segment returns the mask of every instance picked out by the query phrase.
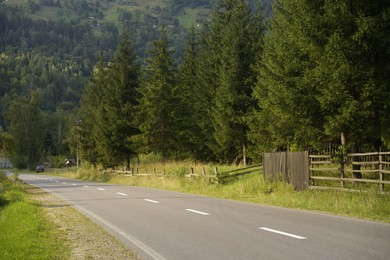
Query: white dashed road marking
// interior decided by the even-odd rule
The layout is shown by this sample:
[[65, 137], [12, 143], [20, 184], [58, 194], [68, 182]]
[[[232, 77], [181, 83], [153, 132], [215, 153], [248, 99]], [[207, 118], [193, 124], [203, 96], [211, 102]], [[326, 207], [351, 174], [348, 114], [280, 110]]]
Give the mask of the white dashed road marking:
[[195, 213], [202, 215], [211, 215], [208, 213], [204, 212], [191, 209], [184, 209], [187, 211]]
[[260, 230], [262, 230], [274, 233], [281, 235], [287, 236], [290, 237], [297, 239], [301, 239], [302, 240], [307, 238], [305, 237], [304, 237], [296, 235], [281, 231], [277, 230], [264, 227], [259, 227]]
[[161, 202], [153, 200], [148, 199], [144, 199], [145, 201], [157, 204]]

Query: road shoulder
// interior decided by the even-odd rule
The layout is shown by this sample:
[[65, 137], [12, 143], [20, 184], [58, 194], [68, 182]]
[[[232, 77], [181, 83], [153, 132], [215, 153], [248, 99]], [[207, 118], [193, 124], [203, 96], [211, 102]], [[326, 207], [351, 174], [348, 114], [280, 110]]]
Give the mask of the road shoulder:
[[66, 242], [68, 248], [71, 248], [70, 259], [139, 259], [135, 253], [129, 250], [116, 239], [106, 231], [73, 208], [67, 203], [63, 201], [58, 197], [50, 194], [36, 187], [28, 186], [26, 190], [30, 195], [30, 199], [38, 205], [43, 208], [48, 221], [51, 221], [58, 230], [65, 231], [60, 233], [64, 235], [59, 239]]

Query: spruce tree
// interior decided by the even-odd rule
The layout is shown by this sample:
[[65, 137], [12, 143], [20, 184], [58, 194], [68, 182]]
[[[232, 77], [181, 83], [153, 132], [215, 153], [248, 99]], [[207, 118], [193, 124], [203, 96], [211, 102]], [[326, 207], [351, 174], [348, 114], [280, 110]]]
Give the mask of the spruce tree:
[[196, 92], [198, 76], [198, 49], [199, 49], [197, 37], [194, 26], [192, 26], [187, 44], [182, 61], [178, 68], [177, 85], [178, 102], [177, 106], [181, 109], [176, 115], [176, 119], [178, 126], [177, 138], [180, 144], [178, 151], [181, 155], [181, 157], [191, 157], [197, 159], [201, 159], [201, 150], [204, 145], [200, 138], [200, 129], [197, 123], [199, 119], [197, 112], [200, 108], [199, 100], [197, 99]]
[[322, 136], [322, 126], [320, 108], [316, 98], [317, 87], [307, 78], [316, 63], [310, 58], [319, 51], [315, 41], [319, 41], [316, 34], [318, 28], [314, 25], [319, 18], [316, 12], [318, 3], [312, 3], [302, 0], [289, 1], [279, 0], [274, 2], [273, 16], [268, 34], [265, 39], [263, 55], [258, 66], [258, 78], [253, 97], [257, 99], [259, 107], [251, 119], [251, 132], [250, 136], [253, 142], [258, 144], [259, 151], [280, 149], [284, 150], [294, 146], [305, 147], [317, 142]]
[[[246, 118], [249, 112], [255, 104], [252, 93], [255, 80], [253, 68], [261, 51], [261, 44], [263, 32], [262, 28], [262, 19], [253, 15], [246, 1], [242, 0], [224, 0], [219, 3], [213, 22], [218, 23], [219, 33], [219, 50], [217, 54], [219, 67], [217, 69], [217, 84], [215, 92], [214, 105], [212, 109], [212, 115], [213, 135], [216, 141], [217, 145], [214, 150], [218, 158], [226, 162], [243, 159], [245, 163], [245, 150], [248, 142], [247, 137], [248, 128]], [[261, 13], [261, 8], [257, 11]]]
[[12, 157], [12, 160], [15, 166], [19, 168], [26, 168], [33, 169], [38, 164], [43, 162], [42, 160], [44, 140], [45, 126], [43, 113], [40, 107], [42, 103], [42, 92], [39, 90], [30, 92], [28, 96], [16, 96], [11, 103], [9, 108], [6, 114], [6, 118], [9, 124], [9, 132], [13, 137], [15, 148], [13, 149], [14, 153]]
[[140, 68], [137, 62], [128, 34], [124, 32], [115, 55], [109, 63], [105, 64], [102, 59], [95, 68], [93, 81], [87, 87], [82, 99], [82, 107], [81, 111], [82, 123], [80, 128], [83, 138], [83, 143], [86, 154], [91, 160], [99, 162], [105, 167], [117, 166], [124, 162], [129, 166], [131, 158], [136, 156], [135, 146], [132, 140], [133, 136], [139, 133], [134, 120], [135, 110], [138, 103], [137, 95], [140, 83], [139, 79], [140, 75]]
[[144, 77], [144, 84], [141, 90], [140, 104], [138, 108], [138, 114], [137, 118], [138, 126], [142, 133], [136, 138], [145, 148], [144, 152], [153, 152], [162, 154], [164, 163], [169, 156], [173, 156], [178, 145], [177, 138], [177, 126], [176, 115], [180, 112], [177, 106], [177, 100], [176, 82], [175, 78], [176, 74], [176, 67], [170, 53], [165, 27], [161, 29], [159, 40], [154, 41], [154, 47], [151, 51]]
[[383, 1], [374, 1], [369, 4], [365, 1], [346, 1], [348, 0], [312, 2], [301, 0], [279, 0], [274, 2], [274, 15], [265, 44], [261, 62], [258, 69], [259, 73], [254, 95], [258, 102], [259, 108], [251, 119], [251, 137], [253, 141], [259, 143], [262, 150], [288, 149], [292, 146], [303, 149], [309, 146], [319, 146], [327, 142], [341, 143], [340, 136], [345, 137], [350, 146], [366, 145], [377, 148], [386, 134], [384, 125], [388, 122], [388, 75], [388, 55], [382, 55], [388, 52], [389, 37], [383, 33], [389, 26], [389, 4]]
[[390, 3], [380, 0], [368, 2], [362, 1], [325, 1], [322, 10], [323, 29], [325, 37], [321, 55], [317, 56], [317, 66], [314, 71], [314, 81], [319, 87], [319, 93], [318, 97], [324, 117], [324, 126], [325, 132], [328, 136], [337, 140], [342, 133], [349, 148], [355, 150], [363, 146], [372, 149], [379, 149], [382, 141], [388, 133], [390, 83], [389, 78], [389, 55], [384, 54], [389, 52], [389, 36], [385, 33], [390, 27]]

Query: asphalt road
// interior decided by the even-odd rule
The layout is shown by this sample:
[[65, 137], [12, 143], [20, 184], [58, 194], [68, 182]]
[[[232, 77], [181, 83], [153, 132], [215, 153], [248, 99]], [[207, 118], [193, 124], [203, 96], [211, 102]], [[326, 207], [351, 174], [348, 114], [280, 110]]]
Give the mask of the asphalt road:
[[105, 184], [57, 177], [31, 174], [22, 174], [18, 176], [27, 183], [36, 186], [59, 196], [70, 203], [77, 209], [101, 225], [118, 238], [126, 245], [137, 252], [145, 259], [291, 259], [355, 259], [390, 259], [390, 224], [380, 223], [317, 213], [251, 204], [187, 194], [137, 187]]

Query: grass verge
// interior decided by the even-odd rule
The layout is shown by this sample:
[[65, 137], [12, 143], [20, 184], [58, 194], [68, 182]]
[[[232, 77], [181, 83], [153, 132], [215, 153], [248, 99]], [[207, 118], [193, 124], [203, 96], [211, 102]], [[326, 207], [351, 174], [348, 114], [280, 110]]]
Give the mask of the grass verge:
[[0, 195], [2, 203], [2, 207], [0, 213], [0, 259], [67, 259], [67, 250], [61, 246], [59, 239], [59, 235], [51, 222], [46, 221], [43, 210], [39, 207], [27, 199], [28, 195], [25, 192], [22, 184], [7, 179], [4, 174], [0, 174]]
[[35, 187], [25, 185], [15, 180], [10, 180], [0, 173], [0, 218], [0, 259], [69, 259], [73, 260], [84, 259], [138, 259], [137, 255], [125, 248], [122, 244], [103, 229], [56, 196], [51, 195]]

